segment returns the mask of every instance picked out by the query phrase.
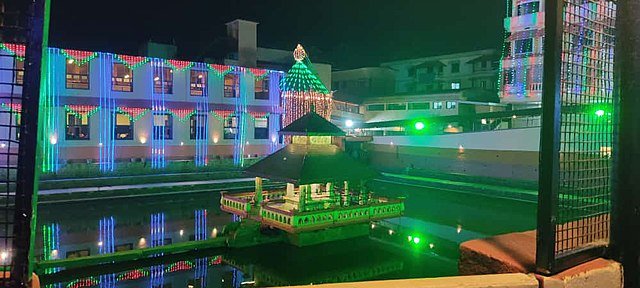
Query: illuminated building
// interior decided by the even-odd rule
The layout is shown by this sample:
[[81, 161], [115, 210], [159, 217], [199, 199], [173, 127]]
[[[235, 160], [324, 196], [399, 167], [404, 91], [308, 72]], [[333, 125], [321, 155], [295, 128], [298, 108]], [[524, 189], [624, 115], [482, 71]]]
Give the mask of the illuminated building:
[[[54, 48], [47, 48], [48, 63], [44, 72], [46, 77], [41, 98], [40, 113], [42, 121], [41, 140], [42, 168], [44, 172], [54, 172], [68, 162], [89, 162], [98, 163], [102, 171], [112, 171], [117, 161], [149, 161], [152, 168], [163, 168], [170, 160], [192, 160], [197, 167], [207, 165], [210, 159], [231, 157], [241, 166], [245, 157], [268, 154], [277, 148], [276, 132], [280, 129], [280, 94], [279, 83], [284, 72], [274, 70], [139, 56]], [[24, 47], [5, 43], [0, 53], [24, 56]], [[3, 57], [0, 66], [4, 68], [25, 65], [19, 58], [14, 64], [10, 57]], [[15, 111], [22, 109], [20, 103], [2, 103], [0, 108]], [[12, 80], [6, 73], [0, 75], [1, 82], [22, 81], [22, 76]], [[0, 121], [17, 121], [5, 113]], [[1, 131], [14, 134], [18, 131]]]

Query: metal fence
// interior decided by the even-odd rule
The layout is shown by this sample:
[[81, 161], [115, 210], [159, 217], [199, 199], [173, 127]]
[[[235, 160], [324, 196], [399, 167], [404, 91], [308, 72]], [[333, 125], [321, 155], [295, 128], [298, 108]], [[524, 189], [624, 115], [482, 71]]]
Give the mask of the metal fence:
[[45, 12], [45, 0], [32, 1], [6, 0], [0, 3], [0, 42], [9, 43], [12, 53], [0, 56], [11, 58], [1, 63], [11, 63], [5, 67], [0, 67], [0, 277], [0, 287], [25, 287], [30, 277], [30, 255], [32, 231], [33, 200], [35, 185], [37, 129], [43, 38], [43, 30], [46, 31]]
[[538, 215], [537, 267], [542, 274], [556, 272], [603, 254], [609, 242], [611, 203], [611, 150], [613, 137], [614, 109], [613, 76], [615, 36], [616, 2], [611, 0], [548, 0], [546, 4], [545, 27], [543, 118], [541, 137], [539, 210]]

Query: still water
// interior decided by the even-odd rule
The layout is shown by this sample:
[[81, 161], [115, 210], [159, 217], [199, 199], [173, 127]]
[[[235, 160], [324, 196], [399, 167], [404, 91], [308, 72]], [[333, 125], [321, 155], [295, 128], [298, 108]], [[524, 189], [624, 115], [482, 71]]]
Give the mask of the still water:
[[[104, 266], [92, 269], [73, 269], [42, 276], [40, 281], [53, 287], [224, 287], [295, 285], [370, 280], [446, 276], [457, 275], [458, 244], [467, 240], [503, 233], [533, 229], [535, 224], [535, 204], [384, 182], [374, 182], [374, 189], [377, 194], [395, 197], [406, 196], [405, 217], [372, 223], [370, 236], [307, 247], [296, 247], [279, 243], [247, 248], [209, 250], [152, 260]], [[87, 201], [71, 203], [44, 203], [39, 205], [38, 216], [39, 229], [36, 253], [39, 259], [62, 259], [215, 238], [221, 234], [224, 226], [236, 220], [219, 209], [219, 192], [109, 200]]]

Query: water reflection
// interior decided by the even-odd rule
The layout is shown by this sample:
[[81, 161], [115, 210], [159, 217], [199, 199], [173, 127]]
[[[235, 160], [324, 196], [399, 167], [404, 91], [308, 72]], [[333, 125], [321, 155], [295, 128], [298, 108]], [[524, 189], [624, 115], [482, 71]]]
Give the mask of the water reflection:
[[[369, 280], [445, 276], [457, 274], [458, 246], [461, 242], [498, 233], [531, 229], [535, 222], [535, 205], [514, 201], [438, 191], [379, 182], [376, 190], [386, 195], [407, 197], [404, 217], [372, 223], [370, 236], [301, 248], [282, 243], [277, 243], [242, 249], [217, 249], [208, 252], [198, 251], [182, 256], [161, 256], [151, 261], [102, 266], [97, 268], [69, 270], [47, 269], [41, 280], [50, 287], [228, 287], [296, 285]], [[43, 261], [96, 255], [128, 250], [206, 240], [217, 237], [225, 237], [223, 227], [240, 219], [219, 210], [219, 193], [198, 193], [175, 196], [141, 197], [125, 199], [39, 205], [39, 227], [36, 254], [38, 260]]]

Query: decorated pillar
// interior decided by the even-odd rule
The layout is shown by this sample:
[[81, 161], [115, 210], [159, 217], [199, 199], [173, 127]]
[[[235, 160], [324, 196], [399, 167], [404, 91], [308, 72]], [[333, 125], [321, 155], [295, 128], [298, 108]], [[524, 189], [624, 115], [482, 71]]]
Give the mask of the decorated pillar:
[[349, 183], [348, 181], [344, 181], [344, 189], [342, 201], [343, 205], [341, 206], [348, 207], [350, 204], [350, 198]]
[[260, 206], [261, 203], [263, 199], [262, 190], [262, 178], [260, 177], [256, 177], [255, 180], [255, 200], [254, 198], [255, 204], [256, 206]]

